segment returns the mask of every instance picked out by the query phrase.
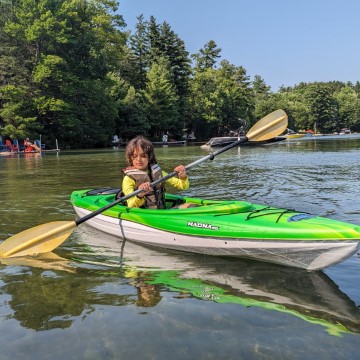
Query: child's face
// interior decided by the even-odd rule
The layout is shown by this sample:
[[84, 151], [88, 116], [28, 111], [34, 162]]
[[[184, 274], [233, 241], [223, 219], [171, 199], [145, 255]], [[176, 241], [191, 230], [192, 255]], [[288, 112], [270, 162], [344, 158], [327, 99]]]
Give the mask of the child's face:
[[140, 148], [139, 147], [135, 149], [131, 155], [132, 164], [136, 169], [145, 171], [147, 169], [149, 161], [148, 155]]

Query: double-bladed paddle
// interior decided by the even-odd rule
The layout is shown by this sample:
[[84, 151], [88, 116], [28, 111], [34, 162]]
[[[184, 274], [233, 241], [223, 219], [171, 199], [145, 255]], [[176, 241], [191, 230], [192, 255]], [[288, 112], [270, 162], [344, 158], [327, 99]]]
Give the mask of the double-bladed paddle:
[[[82, 223], [102, 213], [112, 207], [138, 194], [144, 190], [138, 189], [132, 193], [118, 199], [112, 203], [74, 221], [58, 221], [40, 225], [26, 230], [7, 239], [0, 246], [0, 257], [5, 258], [10, 257], [31, 255], [49, 252], [56, 248], [67, 239], [75, 228]], [[197, 165], [207, 160], [212, 160], [218, 155], [247, 141], [262, 141], [270, 139], [282, 133], [287, 127], [288, 122], [286, 113], [282, 110], [276, 110], [258, 121], [248, 132], [244, 138], [234, 142], [184, 167], [188, 170]], [[152, 187], [168, 179], [177, 175], [175, 171], [151, 183], [150, 186]]]

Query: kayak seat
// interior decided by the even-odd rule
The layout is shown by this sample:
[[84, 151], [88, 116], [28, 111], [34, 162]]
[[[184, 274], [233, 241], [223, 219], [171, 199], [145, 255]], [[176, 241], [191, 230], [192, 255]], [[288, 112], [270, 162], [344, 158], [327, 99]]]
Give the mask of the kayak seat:
[[[103, 187], [105, 188], [92, 189], [83, 194], [83, 197], [89, 196], [104, 195], [110, 195], [115, 194], [115, 200], [119, 199], [122, 195], [123, 196], [121, 188], [117, 188]], [[183, 204], [185, 204], [186, 201], [182, 198], [178, 197], [173, 197], [175, 198], [167, 198], [166, 201], [166, 208], [175, 208]]]
[[166, 208], [176, 208], [185, 203], [185, 200], [181, 198], [174, 198], [172, 199], [166, 199]]

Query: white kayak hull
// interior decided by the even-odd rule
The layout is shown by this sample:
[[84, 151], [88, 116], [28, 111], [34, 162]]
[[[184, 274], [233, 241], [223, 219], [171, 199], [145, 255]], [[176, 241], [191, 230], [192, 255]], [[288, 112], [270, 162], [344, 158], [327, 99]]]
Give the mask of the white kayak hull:
[[[192, 235], [174, 233], [157, 229], [134, 222], [100, 214], [90, 219], [86, 223], [94, 228], [106, 233], [146, 245], [207, 255], [246, 258], [311, 270], [319, 270], [338, 263], [355, 254], [360, 246], [359, 241], [328, 241], [324, 240], [312, 241], [301, 240], [297, 241], [276, 240], [228, 239], [212, 237], [203, 237]], [[83, 208], [73, 206], [79, 218], [92, 212]]]

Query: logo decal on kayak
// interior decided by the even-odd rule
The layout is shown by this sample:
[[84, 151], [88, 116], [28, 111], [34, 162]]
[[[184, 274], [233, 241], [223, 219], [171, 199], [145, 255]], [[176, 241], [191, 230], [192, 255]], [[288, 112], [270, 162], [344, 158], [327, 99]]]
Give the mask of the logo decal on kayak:
[[219, 228], [219, 226], [214, 226], [210, 224], [204, 223], [195, 222], [189, 221], [187, 224], [187, 226], [200, 228], [212, 230], [218, 230]]
[[306, 214], [307, 213], [303, 213], [301, 214], [297, 214], [290, 217], [289, 217], [287, 221], [290, 222], [295, 222], [303, 220], [306, 220], [314, 217], [314, 215]]

